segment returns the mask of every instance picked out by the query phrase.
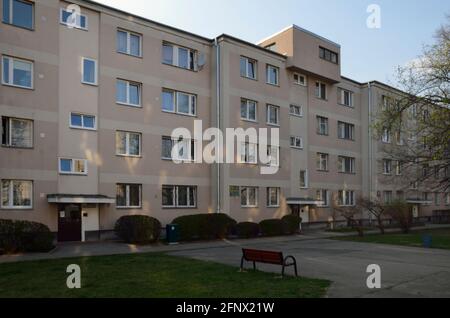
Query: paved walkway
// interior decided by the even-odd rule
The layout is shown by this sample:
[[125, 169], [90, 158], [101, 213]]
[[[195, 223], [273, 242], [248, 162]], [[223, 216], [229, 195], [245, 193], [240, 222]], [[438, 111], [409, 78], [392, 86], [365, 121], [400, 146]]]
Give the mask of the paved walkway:
[[[333, 283], [328, 293], [328, 297], [450, 297], [450, 251], [446, 250], [428, 249], [330, 240], [329, 236], [337, 236], [337, 233], [315, 232], [300, 236], [255, 239], [249, 240], [219, 241], [173, 245], [139, 246], [110, 242], [75, 244], [62, 244], [49, 254], [31, 254], [11, 256], [0, 256], [0, 263], [46, 259], [86, 256], [158, 252], [166, 252], [173, 255], [239, 266], [241, 255], [241, 248], [246, 247], [283, 251], [287, 255], [294, 255], [299, 263], [300, 275], [308, 277], [330, 279]], [[381, 266], [382, 272], [382, 290], [369, 290], [366, 286], [367, 273], [366, 269], [369, 264], [377, 264]], [[280, 273], [280, 267], [260, 265], [259, 269], [266, 271]]]

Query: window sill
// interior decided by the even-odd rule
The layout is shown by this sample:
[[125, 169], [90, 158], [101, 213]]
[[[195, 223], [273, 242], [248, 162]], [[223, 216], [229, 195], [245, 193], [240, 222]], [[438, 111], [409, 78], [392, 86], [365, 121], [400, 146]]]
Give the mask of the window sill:
[[280, 85], [279, 84], [275, 84], [267, 82], [266, 83], [266, 84], [274, 87], [280, 88]]
[[338, 140], [346, 141], [355, 142], [355, 139], [342, 138], [338, 137]]
[[337, 173], [347, 175], [355, 175], [358, 173], [354, 172], [344, 172], [340, 171]]
[[123, 52], [117, 51], [116, 49], [116, 53], [126, 56], [132, 57], [140, 59], [143, 59], [142, 53], [141, 55], [135, 55]]
[[245, 122], [256, 124], [258, 124], [258, 121], [249, 119], [241, 118], [242, 121]]
[[30, 28], [22, 26], [16, 25], [12, 23], [4, 22], [5, 21], [1, 22], [6, 25], [7, 25], [21, 29], [27, 30], [30, 31], [35, 31], [35, 30], [34, 26], [33, 28]]
[[165, 210], [194, 210], [199, 208], [197, 206], [193, 207], [189, 207], [175, 206], [162, 206], [162, 209]]
[[142, 155], [130, 155], [116, 154], [117, 157], [131, 158], [135, 158], [138, 159], [142, 158]]
[[194, 69], [186, 68], [176, 65], [168, 63], [162, 62], [162, 64], [168, 66], [172, 67], [176, 69], [188, 71], [195, 73], [198, 73], [199, 71]]
[[294, 114], [290, 113], [290, 116], [299, 118], [303, 118], [304, 117], [303, 114], [301, 115]]
[[304, 150], [304, 148], [302, 147], [296, 147], [290, 146], [291, 149], [298, 150]]
[[84, 28], [80, 26], [73, 26], [70, 28], [68, 27], [70, 26], [66, 23], [60, 21], [60, 25], [66, 26], [67, 27], [70, 29], [76, 29], [82, 31], [88, 32], [88, 28]]
[[316, 96], [315, 97], [316, 99], [321, 101], [328, 102], [328, 99], [327, 98], [323, 98]]
[[88, 128], [73, 126], [69, 126], [70, 129], [79, 130], [95, 131], [97, 131], [97, 128]]
[[266, 125], [276, 127], [281, 127], [280, 124], [275, 124], [267, 122]]
[[300, 83], [293, 82], [294, 85], [302, 87], [307, 87], [307, 83], [304, 84]]
[[32, 147], [21, 147], [15, 146], [5, 145], [1, 145], [2, 148], [12, 149], [25, 150], [32, 150], [34, 149], [33, 145]]
[[328, 173], [331, 171], [327, 170], [315, 170], [318, 172]]
[[77, 173], [73, 173], [59, 172], [59, 175], [66, 176], [88, 176], [88, 174]]
[[142, 209], [142, 206], [141, 206], [137, 207], [139, 206], [133, 207], [134, 206], [125, 207], [127, 206], [122, 207], [120, 206], [116, 206], [116, 209], [121, 210], [127, 210], [136, 209], [140, 209], [138, 210]]
[[[171, 162], [175, 164], [189, 164], [196, 163], [196, 162], [195, 158], [194, 160], [187, 159], [189, 160], [180, 159], [177, 159], [161, 157], [161, 160], [168, 162]], [[178, 163], [174, 162], [177, 161], [178, 161]]]
[[257, 78], [253, 78], [245, 76], [240, 75], [241, 78], [251, 80], [256, 82], [259, 80]]
[[32, 86], [30, 87], [18, 85], [7, 83], [2, 81], [2, 85], [16, 88], [23, 89], [27, 90], [34, 91], [34, 87]]
[[246, 209], [258, 208], [258, 206], [242, 206], [241, 204], [241, 208]]
[[33, 207], [6, 207], [2, 206], [0, 209], [1, 210], [8, 210], [21, 211], [19, 210], [28, 211], [33, 210]]
[[82, 84], [94, 87], [98, 87], [99, 86], [98, 83], [99, 82], [93, 83], [82, 81], [81, 81]]
[[347, 105], [340, 103], [338, 103], [338, 105], [344, 107], [352, 109], [355, 109], [355, 106], [351, 105]]
[[195, 118], [199, 117], [195, 114], [195, 115], [186, 114], [184, 113], [174, 112], [176, 111], [160, 110], [164, 113], [170, 114], [183, 116], [188, 117]]
[[280, 205], [276, 205], [272, 206], [265, 206], [270, 209], [280, 208]]
[[130, 103], [117, 102], [116, 100], [116, 104], [122, 106], [130, 107], [135, 108], [143, 108], [142, 105], [128, 104]]

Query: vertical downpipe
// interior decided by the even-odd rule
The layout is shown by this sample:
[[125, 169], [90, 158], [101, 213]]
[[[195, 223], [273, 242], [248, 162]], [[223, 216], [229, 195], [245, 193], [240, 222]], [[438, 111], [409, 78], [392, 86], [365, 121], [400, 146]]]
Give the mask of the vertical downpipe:
[[[216, 122], [217, 126], [216, 128], [220, 130], [220, 110], [221, 112], [220, 105], [220, 100], [221, 96], [220, 91], [220, 49], [218, 41], [218, 38], [215, 38], [216, 60]], [[221, 213], [220, 190], [220, 179], [221, 177], [220, 168], [221, 148], [222, 146], [219, 141], [219, 146], [217, 150], [217, 189], [217, 199], [216, 197], [217, 202], [216, 213]]]
[[[372, 174], [373, 172], [373, 147], [372, 142], [373, 144], [372, 135], [372, 122], [371, 124], [372, 118], [372, 87], [370, 82], [368, 82], [368, 140], [368, 148], [369, 146], [368, 152], [368, 156], [369, 156], [368, 160], [369, 164], [369, 174], [368, 178], [369, 184], [368, 191], [369, 189], [369, 199], [371, 200], [373, 199], [372, 195], [373, 185], [372, 186], [373, 178]], [[373, 215], [369, 214], [369, 220], [371, 224], [372, 222], [372, 216]]]

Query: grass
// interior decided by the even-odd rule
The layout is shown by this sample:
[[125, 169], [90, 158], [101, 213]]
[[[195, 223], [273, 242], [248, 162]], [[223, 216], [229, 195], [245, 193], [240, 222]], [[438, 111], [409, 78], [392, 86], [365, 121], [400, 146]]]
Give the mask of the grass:
[[392, 233], [388, 233], [383, 235], [379, 234], [370, 234], [363, 237], [354, 236], [336, 237], [335, 240], [340, 240], [360, 242], [371, 243], [387, 244], [409, 246], [419, 247], [423, 247], [423, 235], [432, 235], [432, 243], [431, 247], [441, 249], [450, 249], [450, 228], [445, 229], [424, 230], [418, 231], [413, 231], [408, 234]]
[[[324, 296], [330, 283], [329, 281], [315, 279], [286, 277], [282, 279], [276, 274], [248, 271], [241, 274], [236, 267], [160, 254], [132, 254], [134, 255], [103, 256], [0, 264], [0, 298], [62, 298], [86, 297], [93, 298], [191, 298], [248, 298], [252, 297], [269, 298], [318, 298]], [[66, 269], [69, 264], [78, 264], [81, 269], [81, 289], [68, 289], [66, 285], [67, 274]]]

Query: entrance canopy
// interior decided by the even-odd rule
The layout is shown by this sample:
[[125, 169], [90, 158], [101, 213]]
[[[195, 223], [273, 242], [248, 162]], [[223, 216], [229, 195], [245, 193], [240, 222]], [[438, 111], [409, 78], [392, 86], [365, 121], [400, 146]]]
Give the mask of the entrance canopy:
[[426, 205], [430, 205], [434, 202], [430, 201], [417, 198], [409, 198], [411, 199], [407, 199], [406, 202], [410, 204]]
[[85, 195], [63, 194], [48, 194], [47, 197], [48, 203], [61, 203], [68, 204], [72, 203], [85, 204], [111, 204], [115, 203], [115, 198], [110, 198], [104, 195]]
[[308, 198], [287, 198], [287, 204], [290, 205], [322, 205], [325, 203], [322, 201], [320, 201]]

